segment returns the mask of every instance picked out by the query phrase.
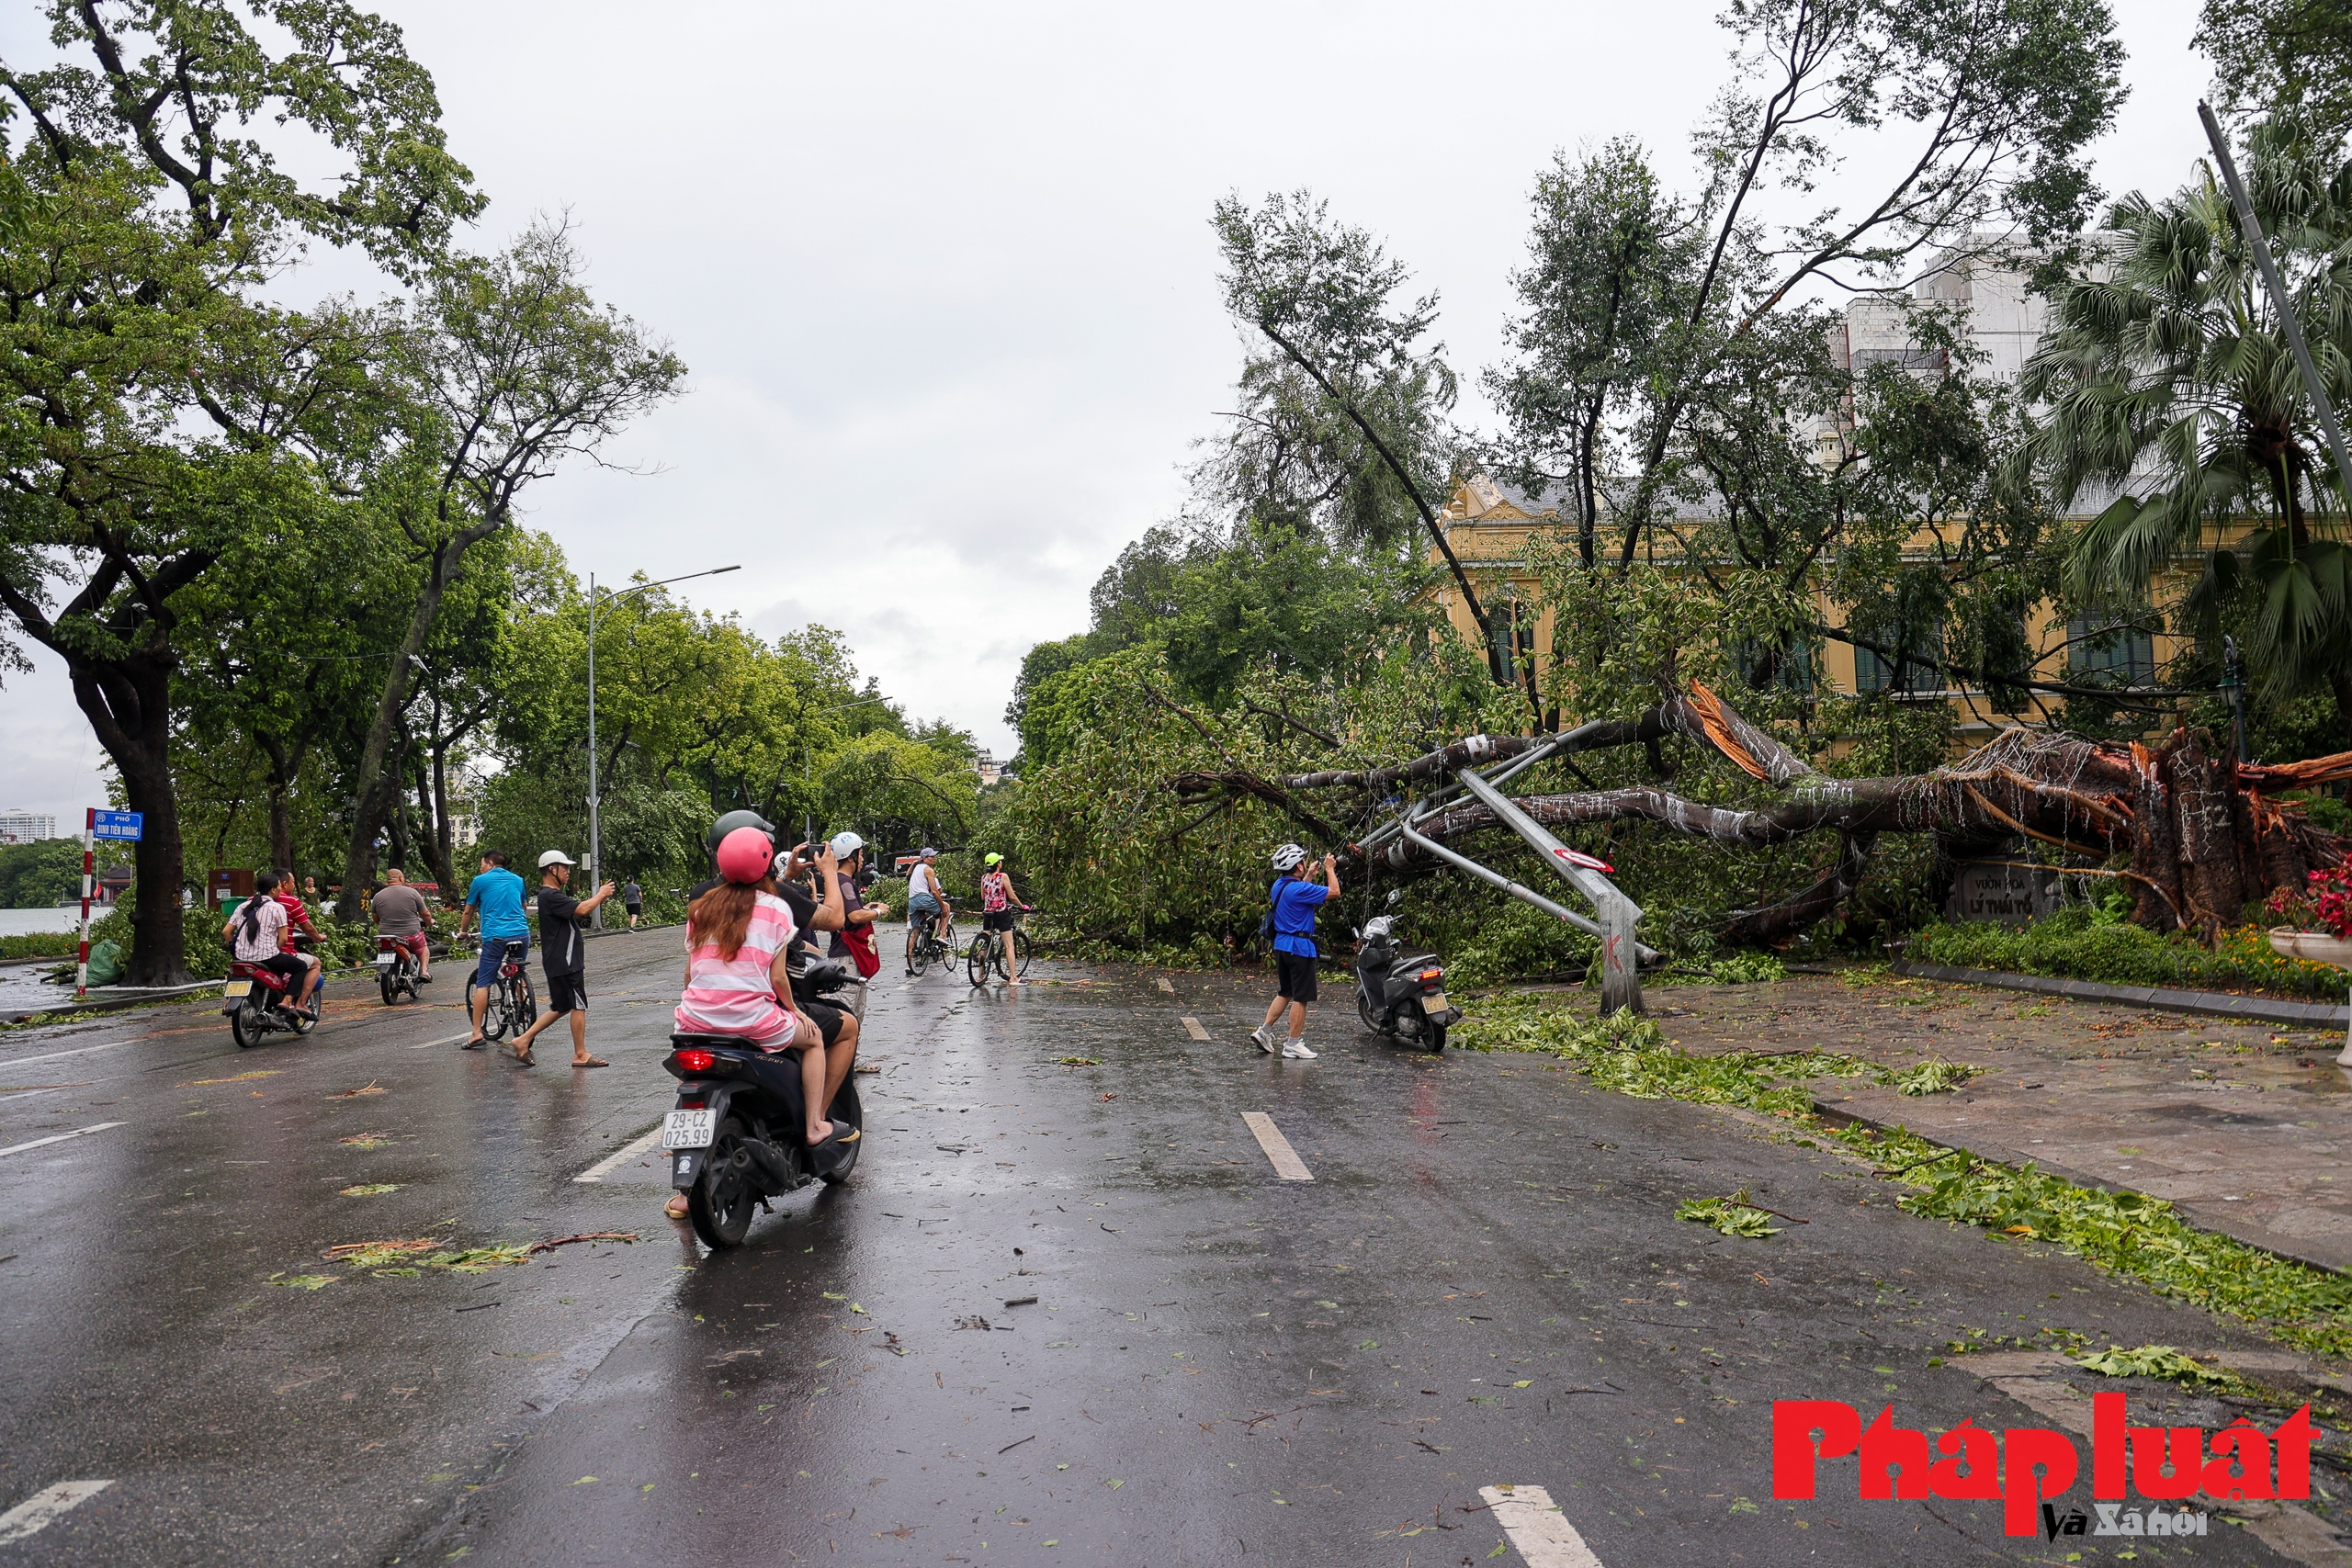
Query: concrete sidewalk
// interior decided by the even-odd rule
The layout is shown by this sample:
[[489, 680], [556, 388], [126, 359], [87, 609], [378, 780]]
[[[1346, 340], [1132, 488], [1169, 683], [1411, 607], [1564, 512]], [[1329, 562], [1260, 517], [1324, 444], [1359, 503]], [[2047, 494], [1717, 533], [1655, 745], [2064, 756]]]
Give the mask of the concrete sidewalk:
[[2352, 1072], [2333, 1065], [2343, 1038], [2332, 1030], [2293, 1030], [1879, 975], [1799, 976], [1774, 986], [1659, 987], [1649, 998], [1668, 1038], [1694, 1052], [1839, 1050], [1896, 1070], [1938, 1058], [1984, 1069], [1958, 1091], [1913, 1099], [1860, 1078], [1816, 1078], [1812, 1088], [1824, 1112], [1909, 1130], [2011, 1164], [2030, 1161], [2086, 1184], [2140, 1191], [2172, 1201], [2191, 1223], [2330, 1269], [2352, 1269]]

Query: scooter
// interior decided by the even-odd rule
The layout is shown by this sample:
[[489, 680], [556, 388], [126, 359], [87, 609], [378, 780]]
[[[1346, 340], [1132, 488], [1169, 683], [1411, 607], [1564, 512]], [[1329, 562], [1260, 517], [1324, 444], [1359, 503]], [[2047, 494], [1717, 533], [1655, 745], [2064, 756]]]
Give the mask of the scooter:
[[383, 1004], [389, 1007], [395, 1004], [403, 994], [413, 998], [420, 997], [421, 967], [412, 950], [400, 939], [379, 934], [374, 962]]
[[[1357, 1005], [1361, 1021], [1368, 1031], [1437, 1053], [1443, 1051], [1447, 1030], [1464, 1016], [1444, 995], [1442, 967], [1434, 954], [1403, 952], [1392, 931], [1397, 916], [1389, 911], [1373, 919], [1356, 934], [1360, 946], [1355, 964]], [[1402, 895], [1392, 890], [1385, 903], [1391, 912]]]
[[[836, 1145], [821, 1156], [808, 1148], [799, 1066], [793, 1054], [763, 1052], [737, 1036], [677, 1033], [662, 1066], [681, 1081], [675, 1107], [665, 1118], [662, 1144], [673, 1157], [673, 1189], [687, 1193], [689, 1217], [699, 1239], [717, 1251], [741, 1244], [757, 1206], [820, 1180], [831, 1185], [845, 1181], [855, 1166], [863, 1141]], [[795, 977], [818, 994], [845, 990], [856, 977], [847, 965], [820, 960]], [[862, 1108], [854, 1074], [842, 1083], [827, 1113], [831, 1120], [862, 1129]]]
[[294, 982], [276, 971], [237, 960], [232, 964], [223, 992], [223, 1016], [229, 1018], [239, 1048], [252, 1048], [267, 1033], [283, 1031], [307, 1037], [318, 1022], [294, 1006], [288, 994]]

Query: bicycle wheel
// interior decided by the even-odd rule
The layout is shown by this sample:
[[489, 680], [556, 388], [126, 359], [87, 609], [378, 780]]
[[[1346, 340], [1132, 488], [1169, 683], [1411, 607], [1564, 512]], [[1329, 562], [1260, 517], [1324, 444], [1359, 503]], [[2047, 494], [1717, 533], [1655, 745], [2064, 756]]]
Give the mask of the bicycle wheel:
[[990, 943], [986, 933], [973, 941], [966, 955], [966, 969], [970, 985], [978, 988], [988, 984], [991, 964]]
[[497, 1041], [503, 1038], [511, 1023], [508, 989], [503, 984], [489, 987], [483, 1023], [483, 1035], [487, 1040]]
[[926, 972], [932, 961], [936, 942], [927, 930], [916, 934], [910, 955], [909, 966], [913, 977], [920, 977]]
[[1025, 978], [1031, 966], [1032, 952], [1030, 940], [1025, 931], [1016, 928], [1014, 934], [1014, 943], [1016, 962], [1016, 976]]
[[535, 996], [526, 973], [517, 975], [514, 982], [514, 994], [513, 1010], [517, 1036], [536, 1021], [537, 1014]]

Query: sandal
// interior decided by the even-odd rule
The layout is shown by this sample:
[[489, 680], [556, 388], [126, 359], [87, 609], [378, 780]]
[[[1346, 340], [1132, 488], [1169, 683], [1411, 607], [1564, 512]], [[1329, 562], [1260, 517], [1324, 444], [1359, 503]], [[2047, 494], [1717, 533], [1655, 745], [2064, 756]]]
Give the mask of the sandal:
[[467, 1042], [462, 1045], [461, 1049], [471, 1051], [485, 1049], [487, 1043], [486, 1037], [477, 1037]]
[[679, 1193], [672, 1197], [665, 1205], [665, 1215], [673, 1220], [681, 1220], [688, 1218], [688, 1200], [686, 1194]]
[[571, 1065], [576, 1069], [605, 1067], [611, 1065], [606, 1060], [592, 1056], [584, 1060], [574, 1060]]
[[845, 1122], [834, 1121], [830, 1123], [831, 1131], [814, 1148], [834, 1147], [858, 1142], [862, 1135], [861, 1130]]
[[532, 1046], [518, 1051], [511, 1049], [507, 1052], [518, 1065], [526, 1067], [535, 1067], [537, 1065]]

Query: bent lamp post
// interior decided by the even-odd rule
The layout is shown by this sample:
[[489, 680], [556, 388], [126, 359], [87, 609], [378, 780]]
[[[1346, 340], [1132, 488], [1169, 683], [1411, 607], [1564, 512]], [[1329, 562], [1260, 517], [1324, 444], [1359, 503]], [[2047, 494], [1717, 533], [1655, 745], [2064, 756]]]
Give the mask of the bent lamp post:
[[[1404, 864], [1408, 844], [1600, 939], [1603, 959], [1602, 1012], [1626, 1008], [1645, 1011], [1637, 966], [1657, 961], [1662, 954], [1638, 942], [1634, 929], [1643, 911], [1605, 876], [1512, 803], [1498, 786], [1597, 726], [1588, 726], [1553, 738], [1497, 770], [1491, 780], [1466, 767], [1455, 771], [1456, 784], [1435, 792], [1368, 837], [1360, 848], [1368, 855], [1385, 845], [1391, 865]], [[1583, 916], [1418, 832], [1414, 825], [1433, 814], [1459, 790], [1470, 793], [1529, 843], [1547, 863], [1595, 908], [1599, 920]]]

